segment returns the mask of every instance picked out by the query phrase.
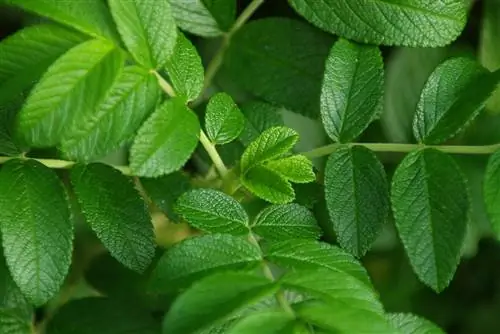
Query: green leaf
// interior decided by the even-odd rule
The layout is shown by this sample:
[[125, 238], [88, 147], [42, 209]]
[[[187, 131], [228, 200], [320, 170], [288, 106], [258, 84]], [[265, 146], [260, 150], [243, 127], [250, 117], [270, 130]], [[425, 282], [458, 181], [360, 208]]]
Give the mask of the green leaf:
[[[24, 318], [25, 322], [31, 322], [33, 315], [33, 309], [28, 300], [24, 296], [12, 278], [4, 258], [3, 250], [0, 246], [0, 313], [2, 309], [9, 310], [7, 313], [11, 310], [15, 312], [16, 318]], [[1, 330], [0, 333], [4, 333]], [[2, 328], [0, 324], [0, 329]]]
[[245, 121], [243, 115], [236, 104], [231, 97], [231, 96], [225, 93], [216, 93], [210, 100], [207, 106], [205, 118], [205, 125], [208, 137], [216, 144], [226, 144], [236, 139], [243, 130]]
[[[483, 4], [482, 25], [481, 30], [479, 50], [479, 56], [481, 64], [486, 68], [493, 71], [500, 68], [500, 51], [497, 46], [497, 42], [500, 37], [500, 2], [493, 0], [485, 0]], [[500, 88], [498, 88], [488, 101], [487, 108], [494, 113], [500, 113]]]
[[127, 48], [138, 63], [151, 69], [156, 69], [164, 65], [173, 52], [176, 41], [176, 37], [177, 31], [175, 22], [172, 14], [170, 5], [168, 1], [132, 0], [125, 1], [117, 0], [109, 0], [109, 6], [113, 17], [123, 41]]
[[380, 120], [386, 137], [392, 142], [403, 143], [407, 143], [413, 141], [412, 123], [420, 96], [426, 82], [432, 72], [447, 56], [447, 48], [399, 48], [390, 56], [386, 69], [385, 88], [384, 101], [385, 99], [384, 109]]
[[434, 324], [426, 319], [413, 314], [405, 313], [389, 313], [387, 316], [389, 321], [392, 325], [394, 327], [400, 330], [401, 333], [408, 334], [444, 334], [445, 332]]
[[193, 0], [189, 1], [181, 0], [169, 0], [172, 7], [172, 11], [177, 24], [180, 28], [193, 34], [205, 37], [216, 37], [221, 35], [226, 31], [228, 31], [234, 21], [236, 13], [236, 0]]
[[119, 40], [113, 22], [112, 18], [108, 11], [104, 2], [100, 0], [87, 0], [83, 2], [79, 1], [77, 2], [46, 0], [5, 0], [7, 4], [13, 5], [63, 24], [95, 37], [102, 37], [117, 41]]
[[277, 173], [287, 180], [297, 183], [308, 183], [316, 180], [316, 176], [313, 170], [313, 166], [311, 160], [302, 155], [296, 155], [288, 157], [277, 160], [270, 161], [265, 164], [266, 167]]
[[105, 246], [116, 259], [129, 268], [138, 272], [144, 271], [152, 261], [155, 249], [153, 227], [145, 205], [131, 179], [112, 167], [99, 163], [85, 165], [77, 165], [71, 171], [71, 180], [76, 197], [86, 221], [91, 227]]
[[319, 328], [328, 331], [325, 333], [347, 333], [386, 334], [400, 334], [393, 329], [383, 315], [378, 313], [358, 308], [356, 304], [347, 304], [340, 302], [329, 301], [328, 304], [315, 301], [306, 301], [295, 305], [294, 304], [293, 308], [298, 317]]
[[21, 315], [18, 310], [10, 308], [0, 308], [0, 332], [3, 334], [32, 334], [32, 323]]
[[79, 34], [58, 26], [49, 24], [43, 24], [25, 28], [10, 36], [3, 40], [0, 44], [0, 105], [7, 101], [9, 101], [15, 96], [22, 93], [33, 85], [57, 58], [76, 45], [84, 41], [85, 37]]
[[179, 214], [192, 226], [203, 231], [213, 233], [248, 234], [249, 230], [249, 219], [247, 214], [239, 202], [230, 196], [220, 191], [211, 189], [194, 189], [184, 194], [179, 198], [175, 207], [177, 213]]
[[140, 181], [146, 192], [155, 205], [165, 213], [169, 219], [179, 223], [180, 218], [174, 210], [174, 206], [178, 198], [185, 192], [191, 189], [190, 178], [181, 172], [174, 172], [174, 173], [157, 178], [141, 178]]
[[35, 160], [20, 160], [16, 159], [7, 162], [0, 171], [0, 227], [2, 234], [2, 243], [6, 260], [13, 279], [24, 295], [36, 306], [42, 305], [54, 296], [59, 290], [68, 272], [71, 261], [73, 234], [73, 224], [71, 220], [65, 191], [55, 172]]
[[338, 247], [314, 240], [297, 239], [293, 240], [287, 240], [270, 243], [265, 253], [265, 258], [270, 261], [282, 267], [299, 270], [306, 270], [327, 269], [333, 271], [339, 271], [355, 277], [366, 285], [371, 286], [370, 280], [365, 269], [354, 257]]
[[500, 151], [496, 151], [490, 158], [487, 165], [483, 186], [484, 200], [493, 231], [494, 231], [497, 237], [500, 236], [500, 205], [499, 207], [500, 199]]
[[16, 96], [10, 96], [10, 101], [4, 103], [0, 103], [0, 153], [10, 156], [17, 156], [23, 152], [22, 145], [16, 140], [14, 132], [15, 119], [18, 111], [22, 106], [24, 102], [24, 98], [23, 94], [20, 94]]
[[61, 141], [61, 149], [69, 159], [81, 161], [90, 161], [104, 156], [116, 150], [125, 142], [130, 139], [156, 105], [159, 95], [159, 91], [156, 79], [146, 71], [136, 66], [128, 66], [121, 72], [99, 105], [80, 114], [75, 116], [73, 123]]
[[196, 115], [184, 103], [184, 99], [180, 98], [172, 98], [157, 108], [140, 129], [131, 148], [131, 168], [136, 175], [146, 177], [156, 177], [174, 172], [180, 169], [187, 161], [195, 149], [198, 143], [200, 128], [199, 122]]
[[357, 257], [363, 256], [369, 249], [380, 233], [389, 216], [390, 207], [389, 200], [389, 187], [383, 165], [372, 151], [362, 146], [342, 147], [329, 156], [325, 169], [325, 199], [331, 222], [341, 246]]
[[438, 292], [443, 290], [449, 283], [453, 276], [458, 264], [460, 252], [465, 235], [470, 208], [466, 182], [456, 162], [449, 156], [435, 149], [424, 149], [413, 152], [406, 156], [397, 169], [393, 177], [391, 195], [392, 204], [396, 226], [412, 266], [420, 280]]
[[426, 83], [419, 101], [413, 124], [414, 137], [420, 142], [428, 144], [439, 144], [452, 137], [477, 116], [500, 81], [500, 70], [492, 73], [483, 68], [472, 59], [461, 57], [447, 60], [436, 68]]
[[264, 102], [256, 101], [252, 101], [241, 106], [241, 110], [244, 115], [245, 121], [245, 125], [243, 130], [238, 139], [246, 146], [247, 146], [253, 141], [257, 139], [261, 133], [272, 127], [284, 126], [283, 118], [278, 107]]
[[272, 127], [263, 132], [256, 140], [251, 143], [244, 152], [241, 158], [241, 169], [243, 174], [250, 170], [252, 168], [264, 162], [282, 157], [285, 154], [296, 144], [299, 138], [298, 133], [293, 129], [285, 127]]
[[205, 278], [197, 282], [189, 289], [175, 300], [175, 301], [164, 319], [163, 326], [164, 333], [175, 334], [187, 334], [194, 333], [218, 322], [222, 321], [243, 308], [256, 303], [264, 298], [276, 292], [280, 288], [277, 284], [263, 277], [250, 274], [240, 273], [232, 273], [228, 272], [213, 275]]
[[396, 1], [370, 0], [288, 0], [293, 8], [301, 15], [314, 25], [330, 33], [349, 39], [364, 43], [371, 44], [435, 47], [449, 44], [461, 34], [466, 22], [466, 7], [463, 0], [436, 1], [430, 2], [426, 0], [400, 0]]
[[146, 312], [129, 303], [124, 303], [120, 301], [106, 298], [87, 297], [82, 299], [77, 299], [63, 305], [57, 312], [48, 325], [47, 334], [86, 334], [90, 333], [111, 334], [127, 334], [131, 333], [152, 334], [158, 334], [160, 331], [160, 324]]
[[287, 334], [294, 333], [294, 327], [296, 326], [295, 319], [289, 314], [282, 311], [264, 311], [266, 312], [253, 313], [237, 322], [235, 326], [229, 329], [228, 334], [253, 334], [257, 333], [278, 334]]
[[272, 205], [261, 211], [257, 216], [251, 230], [267, 240], [282, 240], [299, 238], [308, 239], [318, 239], [321, 235], [321, 231], [313, 214], [306, 207], [294, 203], [282, 205]]
[[175, 245], [164, 253], [151, 275], [150, 286], [151, 290], [159, 292], [169, 291], [188, 286], [193, 282], [201, 278], [217, 272], [228, 270], [248, 269], [253, 268], [260, 264], [262, 260], [262, 256], [259, 249], [249, 242], [242, 238], [225, 234], [210, 234], [208, 235], [198, 236], [186, 239]]
[[357, 44], [341, 38], [332, 48], [328, 57], [322, 84], [321, 101], [321, 116], [326, 131], [332, 140], [343, 143], [350, 142], [363, 132], [377, 115], [383, 94], [383, 85], [384, 81], [383, 62], [380, 50], [375, 46]]
[[276, 105], [285, 107], [290, 110], [312, 118], [319, 117], [321, 82], [325, 68], [325, 62], [334, 39], [302, 21], [285, 18], [274, 18], [257, 19], [249, 23], [236, 33], [232, 39], [224, 61], [223, 69], [234, 82], [257, 97]]
[[56, 145], [68, 130], [68, 125], [72, 124], [74, 117], [83, 113], [87, 110], [95, 107], [105, 95], [108, 89], [121, 69], [124, 60], [123, 53], [110, 43], [105, 41], [96, 39], [85, 42], [73, 48], [55, 61], [32, 91], [19, 115], [17, 129], [26, 144], [36, 147], [48, 147]]
[[276, 172], [260, 165], [251, 169], [243, 175], [241, 177], [242, 184], [255, 195], [273, 204], [284, 204], [293, 201], [295, 197], [294, 191], [290, 183], [282, 176]]
[[177, 39], [173, 52], [173, 55], [166, 61], [165, 66], [167, 73], [177, 95], [186, 97], [187, 101], [195, 100], [202, 92], [204, 84], [204, 68], [200, 57], [196, 49], [190, 41], [180, 32], [178, 32]]

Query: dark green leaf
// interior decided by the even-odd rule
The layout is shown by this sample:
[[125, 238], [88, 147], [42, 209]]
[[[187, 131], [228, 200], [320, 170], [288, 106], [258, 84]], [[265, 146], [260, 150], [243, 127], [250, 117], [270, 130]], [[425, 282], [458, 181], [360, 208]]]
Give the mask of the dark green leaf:
[[184, 104], [185, 100], [181, 98], [174, 98], [167, 101], [159, 107], [148, 119], [140, 129], [131, 149], [131, 168], [136, 175], [147, 177], [156, 177], [174, 172], [180, 169], [187, 161], [195, 149], [198, 143], [200, 128], [199, 122], [193, 111]]
[[406, 313], [388, 313], [388, 319], [394, 328], [399, 329], [401, 333], [408, 334], [444, 334], [445, 332], [434, 324], [426, 319], [420, 317], [412, 314]]
[[[500, 2], [493, 0], [485, 0], [483, 6], [481, 36], [479, 52], [479, 57], [481, 62], [484, 67], [492, 71], [500, 68], [500, 51], [497, 42], [500, 37]], [[488, 101], [487, 108], [494, 113], [500, 113], [500, 88], [498, 88]]]
[[466, 23], [466, 7], [463, 0], [436, 1], [420, 0], [400, 0], [396, 1], [370, 0], [288, 0], [293, 8], [310, 22], [324, 30], [342, 37], [364, 43], [376, 44], [432, 47], [448, 45], [459, 36]]
[[[24, 296], [12, 278], [3, 255], [3, 249], [0, 247], [0, 310], [4, 309], [8, 309], [15, 311], [16, 317], [24, 318], [25, 322], [28, 322], [32, 320], [33, 310], [29, 302]], [[1, 329], [0, 333], [3, 333]]]
[[226, 144], [236, 139], [242, 131], [244, 127], [244, 119], [243, 115], [236, 104], [231, 97], [231, 96], [225, 93], [216, 93], [210, 100], [207, 106], [205, 118], [205, 125], [208, 137], [216, 144]]
[[278, 290], [279, 286], [266, 278], [249, 274], [241, 273], [232, 273], [228, 272], [213, 275], [196, 282], [193, 286], [180, 296], [176, 300], [168, 312], [164, 320], [163, 327], [164, 333], [175, 334], [191, 334], [223, 320], [245, 307], [256, 303], [263, 298], [272, 294]]
[[165, 62], [165, 67], [169, 77], [177, 94], [183, 96], [189, 101], [196, 99], [202, 93], [204, 82], [204, 68], [200, 57], [196, 49], [190, 41], [180, 32], [178, 32], [177, 41], [174, 48], [172, 56]]
[[62, 139], [61, 149], [69, 159], [81, 161], [90, 161], [104, 156], [118, 149], [121, 145], [132, 137], [157, 103], [159, 91], [156, 79], [145, 70], [135, 66], [129, 66], [122, 71], [97, 107], [85, 110], [80, 114], [75, 116], [74, 121]]
[[351, 141], [360, 135], [377, 115], [378, 110], [383, 94], [383, 87], [384, 77], [382, 56], [379, 49], [374, 46], [358, 44], [340, 38], [332, 48], [328, 57], [322, 85], [321, 102], [321, 116], [326, 131], [332, 140], [345, 143]]
[[242, 106], [241, 110], [245, 118], [245, 125], [243, 130], [239, 137], [240, 141], [246, 146], [247, 146], [258, 137], [261, 133], [270, 128], [284, 125], [283, 119], [279, 108], [270, 104], [258, 101], [252, 101]]
[[4, 154], [10, 156], [17, 156], [23, 151], [20, 143], [16, 140], [14, 132], [15, 124], [15, 120], [18, 110], [21, 108], [24, 101], [24, 97], [23, 94], [12, 97], [11, 95], [11, 100], [4, 103], [0, 103], [0, 154]]
[[328, 159], [325, 169], [325, 196], [328, 212], [339, 242], [341, 246], [356, 256], [362, 257], [369, 249], [380, 233], [389, 215], [390, 208], [389, 199], [389, 188], [383, 166], [374, 153], [363, 146], [355, 146], [341, 148], [332, 153]]
[[159, 292], [170, 291], [183, 287], [187, 287], [193, 282], [203, 277], [219, 271], [243, 269], [256, 267], [262, 260], [262, 256], [259, 249], [242, 238], [224, 234], [213, 234], [189, 238], [175, 245], [165, 253], [159, 261], [151, 276], [151, 280], [150, 284], [151, 290]]
[[497, 236], [500, 236], [500, 151], [498, 151], [492, 155], [489, 160], [486, 171], [483, 185], [484, 199], [493, 230]]
[[235, 326], [229, 329], [228, 334], [254, 334], [258, 333], [271, 334], [287, 334], [294, 333], [294, 327], [296, 326], [295, 319], [289, 314], [282, 311], [267, 311], [252, 314], [237, 322]]
[[252, 168], [241, 177], [242, 184], [255, 195], [273, 204], [283, 204], [288, 203], [294, 200], [295, 196], [294, 190], [288, 180], [275, 171], [260, 165]]
[[280, 105], [309, 117], [315, 118], [319, 116], [319, 101], [321, 86], [321, 81], [325, 67], [325, 62], [330, 48], [333, 42], [333, 38], [310, 26], [299, 21], [286, 18], [267, 18], [254, 21], [244, 26], [232, 39], [224, 64], [224, 68], [235, 82], [253, 94], [271, 103]]
[[119, 39], [115, 30], [111, 16], [105, 4], [102, 0], [90, 0], [73, 2], [67, 1], [41, 0], [5, 0], [7, 4], [15, 5], [27, 11], [32, 12], [63, 24], [67, 25], [92, 36], [97, 37], [105, 37], [116, 41]]
[[5, 334], [32, 334], [32, 323], [28, 319], [24, 318], [18, 310], [10, 308], [0, 308], [0, 333]]
[[295, 238], [312, 239], [318, 239], [321, 235], [321, 231], [313, 214], [306, 208], [297, 204], [288, 204], [284, 205], [273, 205], [260, 212], [253, 223], [252, 230], [256, 233], [268, 240], [283, 240]]
[[6, 260], [13, 279], [26, 297], [36, 306], [44, 304], [58, 292], [68, 272], [71, 261], [73, 234], [73, 225], [71, 220], [65, 191], [55, 172], [35, 160], [20, 160], [16, 159], [6, 163], [0, 171], [0, 225], [2, 235], [2, 243]]
[[155, 248], [153, 227], [145, 205], [131, 179], [112, 167], [99, 163], [87, 165], [77, 165], [71, 171], [71, 181], [79, 204], [85, 219], [114, 258], [129, 268], [139, 272], [144, 271], [150, 264], [154, 255]]
[[176, 211], [191, 225], [201, 230], [212, 233], [248, 234], [249, 230], [249, 219], [246, 212], [239, 202], [230, 196], [220, 191], [211, 189], [196, 189], [185, 193], [179, 198], [175, 207]]
[[453, 58], [439, 65], [429, 78], [422, 92], [413, 123], [413, 129], [415, 137], [419, 142], [430, 144], [439, 144], [455, 135], [475, 117], [484, 106], [488, 98], [495, 89], [500, 81], [500, 71], [491, 73], [483, 68], [472, 59], [466, 58]]
[[168, 1], [132, 0], [125, 1], [119, 0], [109, 0], [109, 6], [114, 19], [123, 41], [127, 48], [138, 63], [151, 69], [156, 69], [164, 65], [173, 52], [176, 41], [176, 35], [177, 31], [175, 22], [171, 12], [171, 8]]
[[435, 149], [425, 149], [412, 152], [399, 165], [393, 177], [391, 199], [397, 229], [413, 268], [419, 279], [439, 293], [448, 285], [454, 274], [458, 264], [460, 253], [466, 230], [470, 207], [466, 182], [456, 162], [449, 156]]
[[236, 13], [236, 0], [194, 0], [190, 1], [180, 0], [169, 0], [172, 7], [172, 11], [178, 26], [182, 29], [194, 34], [206, 37], [215, 37], [221, 35], [230, 28], [234, 20]]
[[327, 269], [333, 271], [339, 271], [355, 277], [366, 285], [371, 285], [370, 280], [364, 267], [351, 255], [339, 248], [322, 242], [311, 240], [298, 239], [294, 240], [288, 240], [271, 243], [265, 253], [265, 258], [272, 262], [284, 267], [299, 270]]
[[85, 113], [89, 109], [94, 108], [106, 94], [107, 90], [112, 84], [121, 69], [124, 60], [122, 52], [117, 49], [111, 43], [97, 39], [85, 42], [73, 48], [55, 61], [32, 91], [19, 115], [18, 131], [27, 145], [38, 147], [48, 147], [56, 145], [66, 133], [75, 116]]

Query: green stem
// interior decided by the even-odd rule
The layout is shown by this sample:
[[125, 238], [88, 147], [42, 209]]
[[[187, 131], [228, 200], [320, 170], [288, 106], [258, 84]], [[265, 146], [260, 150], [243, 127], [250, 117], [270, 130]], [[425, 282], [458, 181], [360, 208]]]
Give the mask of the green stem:
[[215, 167], [219, 173], [222, 179], [225, 179], [229, 172], [227, 167], [226, 167], [215, 146], [209, 139], [203, 130], [201, 130], [200, 133], [200, 141], [203, 146], [207, 152]]

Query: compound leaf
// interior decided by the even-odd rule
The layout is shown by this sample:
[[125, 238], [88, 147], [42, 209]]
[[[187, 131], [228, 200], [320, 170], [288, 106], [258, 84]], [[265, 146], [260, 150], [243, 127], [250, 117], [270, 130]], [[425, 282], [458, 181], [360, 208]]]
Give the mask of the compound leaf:
[[444, 334], [445, 332], [434, 324], [426, 319], [409, 313], [389, 313], [387, 316], [389, 322], [394, 328], [399, 329], [401, 333], [410, 334]]
[[2, 243], [6, 260], [13, 279], [24, 295], [36, 306], [42, 305], [55, 295], [61, 287], [68, 272], [71, 261], [73, 234], [73, 227], [64, 188], [54, 171], [34, 160], [21, 160], [15, 159], [6, 163], [0, 171], [0, 225], [2, 235]]
[[461, 57], [447, 60], [436, 68], [425, 85], [420, 98], [413, 123], [413, 131], [416, 139], [420, 142], [428, 144], [439, 144], [455, 135], [472, 120], [476, 117], [500, 82], [500, 71], [490, 72], [483, 68], [472, 59]]
[[36, 147], [49, 147], [58, 144], [76, 115], [84, 113], [89, 109], [93, 109], [105, 95], [108, 89], [112, 84], [121, 69], [124, 59], [123, 53], [112, 44], [98, 39], [85, 42], [73, 48], [59, 58], [55, 62], [47, 71], [32, 91], [19, 115], [17, 129], [20, 135], [28, 145]]
[[194, 112], [187, 107], [183, 98], [177, 97], [169, 100], [162, 104], [147, 120], [139, 130], [131, 149], [131, 168], [136, 175], [147, 177], [156, 177], [174, 172], [180, 169], [187, 161], [195, 149], [198, 143], [200, 128], [198, 119]]
[[198, 236], [186, 239], [175, 245], [164, 253], [157, 264], [151, 275], [150, 284], [150, 289], [156, 292], [175, 291], [176, 289], [189, 286], [193, 282], [201, 278], [217, 272], [229, 270], [249, 269], [258, 266], [262, 260], [262, 256], [259, 249], [247, 241], [243, 238], [224, 234], [210, 234], [208, 235]]
[[358, 257], [363, 256], [370, 247], [380, 233], [389, 215], [390, 206], [389, 201], [389, 188], [383, 166], [374, 153], [365, 147], [359, 146], [341, 148], [332, 153], [328, 159], [325, 169], [325, 196], [328, 212], [339, 242], [342, 247]]
[[[164, 319], [163, 326], [164, 333], [179, 334], [187, 334], [194, 333], [207, 327], [223, 320], [244, 308], [256, 303], [266, 297], [273, 294], [279, 289], [280, 286], [264, 277], [251, 274], [225, 272], [227, 273], [218, 273], [200, 280], [194, 284], [184, 293], [177, 298]], [[201, 314], [200, 309], [204, 311]]]
[[401, 163], [393, 176], [391, 198], [396, 226], [413, 269], [422, 282], [439, 292], [448, 285], [454, 274], [458, 264], [461, 249], [465, 235], [470, 209], [470, 203], [465, 179], [456, 162], [449, 156], [435, 149], [430, 148], [411, 152]]
[[116, 150], [125, 142], [131, 138], [155, 106], [159, 95], [159, 91], [156, 79], [145, 70], [136, 66], [127, 66], [120, 74], [99, 105], [80, 114], [76, 115], [72, 124], [61, 141], [61, 149], [69, 159], [80, 161], [90, 161], [104, 156]]
[[288, 157], [277, 160], [272, 160], [265, 164], [266, 167], [277, 173], [286, 179], [295, 183], [308, 183], [314, 181], [316, 178], [313, 168], [312, 161], [302, 155], [296, 155]]
[[484, 199], [486, 207], [491, 223], [493, 230], [497, 236], [500, 236], [500, 205], [499, 207], [500, 199], [500, 151], [498, 151], [492, 155], [489, 160], [486, 171], [483, 186]]
[[155, 248], [153, 227], [145, 205], [131, 179], [112, 167], [99, 163], [94, 163], [87, 165], [77, 165], [71, 171], [71, 181], [76, 197], [86, 221], [91, 227], [107, 249], [110, 251], [111, 255], [127, 267], [138, 272], [143, 272], [149, 265], [153, 259]]
[[443, 46], [449, 44], [459, 36], [466, 24], [466, 6], [463, 0], [436, 1], [420, 0], [402, 0], [394, 1], [372, 0], [289, 0], [292, 7], [301, 15], [314, 25], [330, 33], [349, 39], [368, 44], [375, 44], [432, 47]]
[[284, 126], [283, 118], [278, 107], [261, 101], [252, 101], [241, 106], [241, 110], [244, 115], [245, 121], [245, 125], [243, 130], [238, 139], [246, 146], [247, 146], [253, 141], [257, 139], [261, 133], [272, 127]]
[[246, 212], [239, 202], [232, 197], [220, 191], [209, 189], [195, 189], [185, 193], [179, 198], [175, 207], [176, 211], [191, 225], [203, 231], [214, 233], [248, 234], [249, 219]]
[[382, 57], [380, 51], [376, 46], [364, 45], [340, 39], [332, 48], [328, 57], [322, 84], [321, 99], [321, 113], [323, 124], [327, 133], [333, 141], [344, 143], [351, 141], [360, 135], [377, 115], [383, 94], [384, 73]]
[[138, 63], [150, 69], [156, 69], [164, 65], [173, 52], [176, 41], [176, 37], [177, 31], [175, 22], [172, 14], [170, 5], [168, 1], [132, 0], [125, 1], [119, 0], [109, 0], [110, 9], [117, 26], [119, 32], [127, 48]]
[[243, 115], [234, 101], [228, 93], [218, 93], [210, 99], [206, 109], [205, 122], [208, 137], [216, 144], [226, 144], [236, 139], [242, 131], [244, 127], [244, 119]]

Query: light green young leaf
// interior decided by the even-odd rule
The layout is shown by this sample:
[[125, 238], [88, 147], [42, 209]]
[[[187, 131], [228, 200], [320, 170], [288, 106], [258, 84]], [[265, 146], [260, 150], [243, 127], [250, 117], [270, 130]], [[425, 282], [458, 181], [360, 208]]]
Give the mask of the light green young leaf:
[[89, 109], [94, 109], [104, 96], [123, 66], [124, 55], [110, 43], [105, 41], [96, 39], [85, 42], [73, 48], [55, 61], [32, 91], [19, 115], [17, 130], [27, 145], [38, 147], [48, 147], [56, 145], [66, 133], [75, 116], [85, 113]]
[[291, 19], [274, 17], [256, 20], [249, 23], [236, 33], [232, 39], [225, 58], [223, 69], [234, 82], [257, 97], [275, 105], [283, 106], [290, 110], [314, 119], [319, 116], [321, 82], [325, 67], [325, 62], [334, 39], [330, 36], [300, 21]]
[[297, 142], [299, 138], [298, 133], [293, 129], [285, 127], [272, 127], [263, 132], [258, 138], [251, 143], [244, 152], [241, 158], [241, 168], [243, 175], [252, 168], [267, 161], [279, 158], [286, 154]]
[[32, 334], [32, 322], [22, 316], [17, 309], [11, 308], [0, 308], [0, 333], [5, 334]]
[[424, 318], [408, 313], [390, 313], [386, 315], [389, 321], [389, 322], [393, 327], [397, 329], [403, 334], [444, 334], [445, 332], [435, 324]]
[[242, 309], [256, 303], [266, 297], [276, 292], [279, 288], [278, 284], [269, 280], [265, 277], [242, 273], [235, 273], [227, 272], [213, 275], [200, 280], [194, 284], [185, 292], [177, 298], [168, 312], [164, 319], [163, 326], [164, 333], [175, 334], [191, 334], [203, 329], [223, 320]]
[[470, 203], [465, 179], [455, 161], [449, 156], [435, 149], [424, 149], [413, 152], [406, 156], [397, 169], [393, 177], [391, 194], [391, 198], [395, 221], [399, 234], [413, 268], [420, 280], [438, 292], [442, 291], [449, 283], [453, 276], [457, 267], [461, 249], [465, 235], [470, 209]]
[[73, 224], [71, 220], [65, 191], [60, 181], [54, 171], [36, 161], [15, 159], [6, 163], [0, 171], [0, 225], [2, 235], [2, 243], [5, 257], [13, 279], [24, 295], [36, 306], [42, 305], [55, 295], [59, 290], [68, 272], [71, 261], [73, 234]]
[[500, 234], [500, 168], [500, 151], [498, 151], [490, 157], [486, 170], [483, 186], [484, 200], [493, 231], [494, 231], [498, 238]]
[[207, 106], [205, 118], [205, 125], [208, 137], [216, 144], [226, 144], [236, 139], [242, 131], [244, 127], [244, 119], [243, 115], [236, 104], [231, 97], [231, 96], [225, 93], [216, 93], [210, 100]]
[[390, 208], [389, 199], [389, 187], [383, 165], [372, 151], [362, 146], [342, 147], [329, 156], [325, 169], [325, 199], [331, 222], [341, 246], [357, 257], [363, 256], [369, 249], [380, 233], [389, 215]]
[[185, 193], [179, 198], [175, 207], [176, 212], [180, 215], [192, 226], [206, 232], [215, 233], [226, 233], [238, 235], [241, 234], [248, 234], [249, 230], [249, 219], [246, 212], [239, 202], [232, 197], [220, 191], [211, 189], [195, 189]]
[[241, 177], [242, 184], [255, 195], [273, 204], [285, 204], [294, 200], [295, 196], [294, 190], [289, 181], [276, 172], [260, 165], [252, 168]]
[[177, 39], [173, 52], [173, 55], [166, 61], [165, 66], [167, 73], [177, 95], [186, 97], [185, 98], [189, 101], [195, 100], [202, 92], [204, 83], [204, 68], [200, 57], [194, 45], [180, 32], [178, 32]]
[[270, 243], [266, 251], [265, 258], [271, 262], [283, 267], [298, 270], [308, 270], [327, 269], [333, 271], [340, 271], [356, 278], [366, 285], [371, 286], [370, 279], [365, 269], [354, 257], [338, 247], [322, 242], [311, 240], [299, 239], [274, 242]]
[[156, 334], [161, 333], [160, 324], [147, 312], [130, 303], [124, 303], [118, 300], [98, 297], [88, 297], [74, 300], [63, 305], [57, 312], [47, 326], [47, 334], [86, 334], [90, 333], [109, 334], [125, 334], [129, 333]]
[[193, 34], [205, 37], [216, 37], [221, 35], [225, 32], [229, 30], [234, 21], [236, 13], [236, 0], [169, 0], [171, 5], [173, 14], [178, 26], [182, 29], [187, 31]]
[[0, 42], [0, 105], [25, 91], [32, 86], [55, 60], [71, 48], [85, 40], [84, 36], [78, 33], [71, 31], [59, 26], [50, 24], [43, 24], [25, 28], [21, 30]]
[[315, 217], [307, 208], [297, 204], [296, 203], [281, 205], [272, 205], [261, 211], [257, 216], [251, 230], [267, 240], [306, 239], [318, 239], [322, 234]]
[[266, 163], [265, 166], [280, 175], [284, 178], [295, 183], [308, 183], [314, 181], [316, 178], [313, 168], [312, 161], [302, 155], [296, 155], [288, 157], [277, 160], [273, 160]]
[[500, 71], [490, 72], [481, 67], [475, 60], [469, 58], [462, 57], [450, 59], [439, 65], [429, 78], [422, 92], [413, 123], [413, 129], [415, 137], [419, 142], [430, 144], [439, 144], [452, 137], [477, 116], [500, 81]]
[[253, 313], [237, 322], [235, 326], [229, 329], [228, 334], [254, 334], [258, 333], [279, 334], [286, 334], [295, 333], [294, 328], [296, 325], [295, 319], [289, 314], [282, 311], [262, 311], [264, 312]]
[[238, 139], [247, 147], [252, 141], [256, 140], [261, 133], [272, 127], [284, 126], [283, 118], [278, 107], [261, 101], [252, 101], [241, 106], [241, 110], [244, 115], [245, 121], [245, 125], [243, 130]]
[[163, 292], [172, 291], [189, 286], [192, 282], [216, 272], [231, 270], [250, 269], [259, 265], [262, 261], [262, 256], [259, 248], [242, 238], [225, 234], [207, 234], [186, 239], [175, 245], [164, 253], [151, 274], [150, 283], [150, 290], [157, 292]]
[[170, 99], [157, 108], [140, 129], [131, 148], [131, 168], [136, 175], [147, 177], [156, 177], [174, 172], [180, 169], [187, 161], [195, 149], [198, 143], [200, 128], [198, 119], [194, 112], [187, 107], [183, 98], [178, 97]]
[[336, 35], [363, 43], [373, 44], [432, 47], [443, 46], [449, 44], [459, 36], [466, 24], [466, 7], [463, 0], [435, 1], [430, 2], [426, 0], [402, 0], [389, 2], [381, 0], [289, 0], [292, 7], [301, 15], [314, 25], [326, 31]]
[[332, 48], [328, 57], [322, 84], [321, 99], [321, 117], [326, 131], [332, 140], [343, 143], [350, 142], [360, 135], [377, 115], [383, 94], [384, 73], [382, 56], [379, 49], [375, 46], [358, 44], [341, 38]]
[[7, 4], [13, 5], [28, 11], [45, 17], [76, 29], [89, 35], [100, 38], [103, 37], [118, 42], [119, 38], [114, 27], [112, 18], [104, 2], [100, 0], [72, 1], [36, 0], [5, 0]]
[[173, 52], [177, 36], [177, 31], [170, 5], [168, 1], [133, 0], [121, 1], [123, 0], [109, 0], [109, 6], [113, 17], [123, 41], [127, 48], [138, 63], [150, 69], [157, 69], [163, 66]]
[[153, 259], [155, 248], [153, 227], [146, 206], [131, 180], [112, 167], [99, 163], [85, 165], [77, 165], [71, 171], [71, 181], [77, 199], [85, 219], [111, 254], [115, 258], [127, 267], [138, 272], [143, 272], [149, 265]]
[[75, 116], [73, 121], [61, 142], [61, 149], [69, 159], [80, 161], [90, 161], [104, 156], [116, 150], [125, 142], [131, 138], [158, 102], [159, 88], [156, 79], [145, 70], [136, 66], [128, 66], [121, 72], [99, 105], [89, 110], [85, 110], [80, 114]]
[[178, 198], [185, 192], [191, 189], [191, 186], [189, 177], [181, 172], [174, 172], [174, 173], [157, 178], [141, 178], [140, 181], [148, 196], [154, 203], [154, 204], [166, 214], [169, 219], [175, 222], [179, 222], [180, 218], [174, 210], [174, 206]]
[[[496, 70], [500, 68], [500, 52], [497, 41], [500, 39], [500, 2], [493, 0], [485, 0], [483, 4], [482, 25], [481, 30], [479, 50], [479, 56], [481, 64], [486, 68], [492, 71]], [[488, 101], [487, 106], [488, 110], [495, 113], [500, 113], [500, 88], [498, 88]]]

